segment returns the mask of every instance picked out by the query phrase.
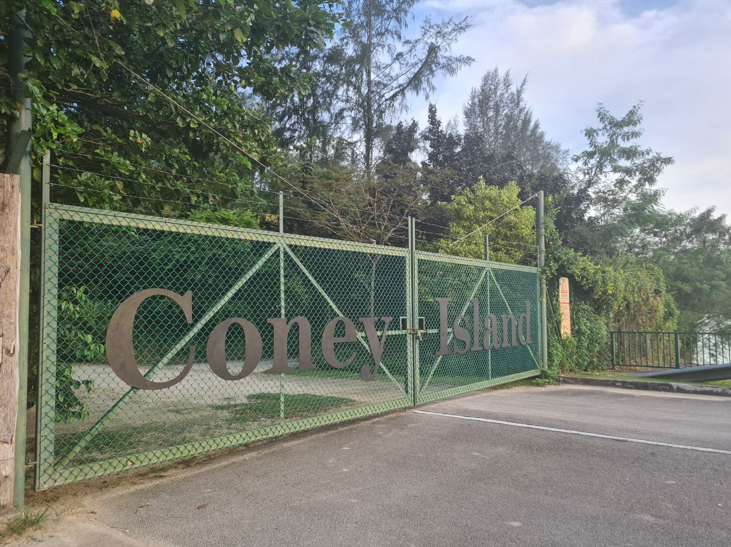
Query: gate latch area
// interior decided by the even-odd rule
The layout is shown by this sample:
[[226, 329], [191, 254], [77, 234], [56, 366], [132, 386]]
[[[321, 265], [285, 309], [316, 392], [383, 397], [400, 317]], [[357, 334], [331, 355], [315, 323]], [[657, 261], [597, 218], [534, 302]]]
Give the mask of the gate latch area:
[[400, 317], [401, 326], [401, 330], [402, 330], [408, 333], [417, 335], [420, 341], [422, 340], [422, 334], [426, 333], [425, 322], [425, 317], [418, 317], [418, 327], [416, 328], [408, 326], [408, 318], [404, 316]]

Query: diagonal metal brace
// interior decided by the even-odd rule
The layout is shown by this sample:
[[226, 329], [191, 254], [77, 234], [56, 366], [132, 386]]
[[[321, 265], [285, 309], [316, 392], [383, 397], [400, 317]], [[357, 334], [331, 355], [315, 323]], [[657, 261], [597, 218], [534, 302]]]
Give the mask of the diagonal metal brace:
[[[482, 272], [475, 284], [473, 289], [465, 304], [458, 315], [464, 315], [471, 301], [482, 283], [487, 273], [488, 269], [486, 266]], [[439, 355], [432, 366], [426, 380], [419, 388], [419, 393], [421, 393], [427, 386], [439, 364], [442, 362], [443, 356]], [[450, 332], [447, 342], [447, 346], [453, 340], [454, 333]]]
[[[281, 244], [286, 252], [287, 252], [296, 264], [337, 314], [344, 317], [344, 315], [337, 306], [298, 258], [292, 251], [286, 243], [282, 242]], [[402, 388], [401, 383], [396, 380], [384, 364], [381, 362], [380, 367], [400, 390], [404, 397], [407, 397], [405, 390]], [[363, 335], [360, 331], [357, 336], [359, 342], [370, 352], [370, 348]]]
[[[515, 315], [514, 314], [510, 305], [505, 297], [501, 288], [493, 274], [491, 270], [490, 273], [493, 280], [500, 294], [502, 299], [511, 315]], [[536, 365], [540, 367], [539, 363], [535, 356], [535, 355], [529, 345], [525, 347], [527, 347]]]

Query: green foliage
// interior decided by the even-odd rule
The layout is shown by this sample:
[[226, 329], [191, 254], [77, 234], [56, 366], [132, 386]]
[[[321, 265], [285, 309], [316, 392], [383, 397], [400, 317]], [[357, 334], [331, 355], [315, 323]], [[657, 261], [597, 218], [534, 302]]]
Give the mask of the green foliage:
[[97, 325], [108, 324], [114, 309], [102, 302], [90, 298], [86, 292], [86, 287], [67, 286], [59, 292], [58, 344], [58, 352], [62, 359], [56, 366], [56, 421], [63, 421], [69, 423], [76, 419], [84, 420], [89, 414], [84, 403], [78, 396], [78, 391], [85, 389], [88, 393], [94, 387], [93, 380], [79, 380], [74, 377], [74, 370], [78, 363], [89, 362], [99, 362], [105, 358], [105, 344]]
[[91, 333], [98, 332], [98, 325], [108, 323], [114, 310], [99, 301], [91, 298], [87, 294], [85, 287], [66, 286], [59, 293], [59, 316], [58, 348], [59, 352], [68, 362], [96, 362], [105, 358], [104, 341], [99, 339], [99, 335], [95, 336]]
[[251, 213], [244, 211], [220, 210], [214, 210], [203, 208], [194, 211], [189, 215], [189, 220], [198, 222], [244, 228], [258, 228], [258, 221]]
[[[321, 48], [340, 20], [332, 2], [299, 1], [282, 3], [268, 0], [240, 4], [229, 0], [199, 3], [188, 0], [62, 2], [58, 0], [35, 0], [23, 3], [33, 36], [28, 45], [32, 60], [28, 63], [26, 76], [33, 101], [34, 144], [36, 167], [45, 148], [53, 149], [53, 197], [56, 201], [109, 209], [182, 216], [202, 205], [212, 209], [256, 210], [260, 205], [253, 192], [253, 179], [261, 168], [251, 157], [266, 163], [276, 155], [276, 144], [260, 101], [303, 92], [308, 84], [295, 59], [282, 63], [275, 54], [283, 50], [297, 51]], [[0, 7], [0, 20], [20, 7], [22, 2], [13, 0]], [[0, 58], [7, 58], [7, 38], [0, 40]], [[200, 120], [214, 126], [233, 146], [202, 124]], [[7, 100], [0, 104], [1, 113], [9, 114]], [[3, 64], [0, 78], [8, 78]], [[7, 37], [7, 25], [1, 31]]]
[[[511, 263], [535, 262], [535, 256], [525, 253], [535, 247], [535, 209], [530, 206], [519, 207], [496, 222], [487, 224], [492, 220], [520, 205], [521, 200], [518, 196], [520, 190], [515, 183], [510, 183], [502, 189], [495, 186], [488, 186], [481, 178], [472, 188], [468, 188], [453, 196], [450, 202], [437, 204], [443, 215], [449, 222], [448, 237], [437, 241], [434, 246], [435, 250], [448, 249], [449, 253], [472, 258], [484, 258], [484, 235], [488, 234], [490, 241], [490, 260]], [[479, 228], [478, 232], [456, 243], [454, 241], [466, 236]]]
[[678, 315], [674, 300], [668, 290], [663, 273], [658, 267], [630, 256], [618, 257], [604, 264], [599, 264], [575, 251], [562, 248], [551, 254], [545, 271], [548, 280], [549, 294], [553, 308], [554, 324], [558, 321], [558, 304], [554, 297], [558, 294], [558, 277], [568, 277], [571, 289], [572, 336], [562, 340], [556, 339], [560, 347], [556, 347], [556, 363], [559, 370], [571, 372], [602, 369], [610, 366], [607, 350], [609, 332], [618, 330], [637, 331], [666, 331], [675, 329]]
[[[673, 330], [677, 316], [677, 309], [668, 291], [662, 271], [656, 266], [628, 256], [617, 258], [605, 264], [596, 264], [587, 257], [569, 249], [560, 249], [553, 254], [546, 269], [547, 277], [557, 287], [558, 277], [568, 277], [571, 284], [572, 296], [577, 300], [591, 305], [595, 312], [607, 320], [610, 328], [632, 331]], [[555, 286], [554, 294], [558, 293]]]
[[631, 108], [625, 116], [616, 119], [601, 103], [596, 110], [600, 126], [595, 128], [589, 127], [584, 132], [588, 142], [588, 148], [573, 158], [579, 165], [578, 174], [580, 186], [588, 192], [592, 211], [585, 224], [577, 228], [573, 238], [579, 248], [594, 255], [622, 253], [624, 245], [640, 235], [651, 222], [664, 192], [653, 188], [663, 170], [674, 162], [672, 157], [663, 156], [649, 148], [642, 148], [638, 141], [643, 136], [641, 107], [640, 103]]
[[[407, 38], [407, 28], [414, 15], [415, 0], [344, 0], [342, 5], [346, 24], [342, 25], [325, 54], [304, 56], [305, 66], [312, 71], [315, 81], [314, 93], [290, 98], [280, 106], [272, 106], [279, 123], [278, 134], [286, 144], [300, 144], [307, 160], [326, 157], [336, 162], [345, 159], [353, 166], [362, 167], [370, 174], [377, 163], [377, 143], [387, 141], [394, 116], [404, 110], [409, 96], [428, 95], [435, 90], [435, 80], [442, 75], [453, 75], [474, 60], [464, 55], [450, 55], [449, 51], [458, 38], [468, 27], [467, 20], [447, 20], [435, 23], [428, 17], [423, 19], [418, 31]], [[314, 140], [315, 146], [307, 150]]]
[[[541, 190], [553, 198], [558, 210], [555, 221], [561, 233], [575, 229], [584, 219], [588, 205], [588, 194], [586, 189], [577, 186], [567, 167], [568, 162], [567, 153], [559, 144], [549, 140], [525, 100], [527, 80], [514, 84], [509, 71], [502, 74], [496, 68], [483, 76], [479, 86], [474, 88], [463, 108], [464, 133], [460, 133], [455, 123], [451, 122], [443, 127], [435, 105], [429, 105], [428, 124], [422, 135], [428, 157], [423, 163], [423, 181], [430, 206], [440, 201], [448, 201], [450, 197], [473, 185], [481, 177], [487, 185], [503, 188], [510, 182], [516, 182], [520, 189], [521, 198], [525, 199]], [[430, 207], [429, 214], [441, 224], [444, 220], [438, 208]]]
[[658, 216], [652, 227], [635, 247], [635, 254], [647, 257], [662, 269], [666, 277], [669, 289], [676, 301], [680, 311], [679, 326], [682, 331], [720, 332], [731, 328], [731, 227], [728, 223], [725, 215], [714, 216], [714, 208], [699, 212], [692, 210], [684, 213], [668, 211]]
[[465, 130], [465, 145], [470, 144], [474, 159], [479, 163], [481, 154], [483, 158], [491, 155], [497, 158], [513, 158], [521, 167], [534, 174], [543, 173], [553, 174], [562, 170], [567, 164], [567, 152], [558, 143], [548, 140], [538, 121], [526, 103], [525, 96], [527, 77], [515, 86], [509, 70], [502, 75], [496, 67], [484, 75], [478, 87], [473, 88], [463, 110]]
[[598, 370], [608, 368], [608, 355], [606, 350], [609, 337], [607, 322], [600, 316], [587, 303], [579, 302], [572, 306], [571, 314], [572, 324], [572, 335], [559, 343], [560, 349], [559, 358], [557, 362], [558, 366], [562, 371], [571, 372]]

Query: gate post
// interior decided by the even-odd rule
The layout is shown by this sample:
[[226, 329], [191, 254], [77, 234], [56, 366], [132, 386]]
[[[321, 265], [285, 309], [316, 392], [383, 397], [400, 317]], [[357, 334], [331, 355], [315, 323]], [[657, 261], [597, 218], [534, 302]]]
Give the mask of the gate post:
[[[547, 299], [546, 283], [544, 273], [540, 272], [540, 317], [541, 339], [541, 369], [547, 370], [548, 335], [547, 330], [547, 309], [546, 305]], [[541, 189], [538, 194], [538, 205], [536, 213], [538, 257], [538, 267], [542, 270], [545, 265], [545, 248], [544, 225], [544, 193]]]
[[[27, 376], [29, 350], [28, 345], [30, 273], [31, 173], [30, 138], [32, 133], [31, 116], [31, 101], [27, 93], [27, 84], [21, 77], [30, 58], [22, 52], [31, 36], [25, 21], [25, 10], [21, 10], [10, 16], [9, 51], [8, 62], [13, 102], [19, 114], [9, 125], [7, 158], [9, 173], [19, 175], [19, 209], [16, 216], [4, 220], [12, 222], [18, 221], [18, 245], [16, 257], [18, 261], [18, 285], [19, 291], [11, 308], [17, 310], [17, 325], [18, 331], [15, 346], [11, 348], [4, 342], [2, 359], [14, 356], [17, 360], [18, 387], [16, 409], [17, 415], [14, 436], [14, 455], [15, 463], [14, 476], [5, 477], [0, 473], [0, 480], [14, 480], [13, 503], [19, 510], [24, 508], [25, 484]], [[2, 180], [3, 187], [9, 185], [8, 180]], [[9, 235], [3, 231], [0, 237]]]
[[409, 311], [411, 316], [411, 325], [412, 363], [410, 364], [411, 390], [412, 405], [417, 407], [418, 401], [419, 373], [419, 342], [417, 334], [419, 326], [418, 323], [418, 286], [416, 266], [416, 237], [415, 218], [409, 216], [409, 255], [411, 279], [410, 278], [411, 308]]
[[[285, 283], [284, 260], [284, 250], [280, 241], [279, 249], [280, 283], [280, 317], [286, 320], [285, 297]], [[284, 377], [284, 373], [280, 373], [280, 425], [284, 423], [285, 415]], [[284, 236], [284, 196], [283, 191], [279, 191], [279, 232], [280, 236]], [[287, 360], [287, 352], [285, 349], [285, 364]]]
[[[489, 243], [489, 234], [486, 233], [484, 237], [485, 259], [488, 270], [488, 274], [486, 278], [487, 306], [487, 313], [490, 314], [491, 313], [490, 306], [490, 281], [491, 279], [490, 270]], [[487, 348], [488, 354], [488, 380], [492, 380], [492, 368], [491, 355], [492, 347], [491, 345]]]
[[22, 233], [21, 210], [23, 206], [20, 176], [1, 174], [0, 179], [0, 253], [2, 260], [0, 267], [0, 514], [10, 511], [15, 502], [15, 477], [18, 468], [24, 472], [24, 460], [19, 459], [17, 453], [17, 444], [26, 441], [17, 434], [18, 423], [25, 409], [20, 406], [20, 351], [25, 342], [21, 340], [20, 306], [22, 269], [21, 265], [22, 257], [21, 243]]

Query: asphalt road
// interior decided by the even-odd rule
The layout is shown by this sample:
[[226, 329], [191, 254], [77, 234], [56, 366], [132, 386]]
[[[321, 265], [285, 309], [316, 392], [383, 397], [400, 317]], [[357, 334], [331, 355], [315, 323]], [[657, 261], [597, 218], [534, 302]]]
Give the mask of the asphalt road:
[[63, 518], [49, 531], [26, 542], [54, 547], [64, 545], [220, 547], [229, 546], [501, 546], [731, 546], [731, 399], [573, 386], [483, 392], [325, 431], [272, 442], [130, 488], [123, 487], [83, 500], [75, 514]]

